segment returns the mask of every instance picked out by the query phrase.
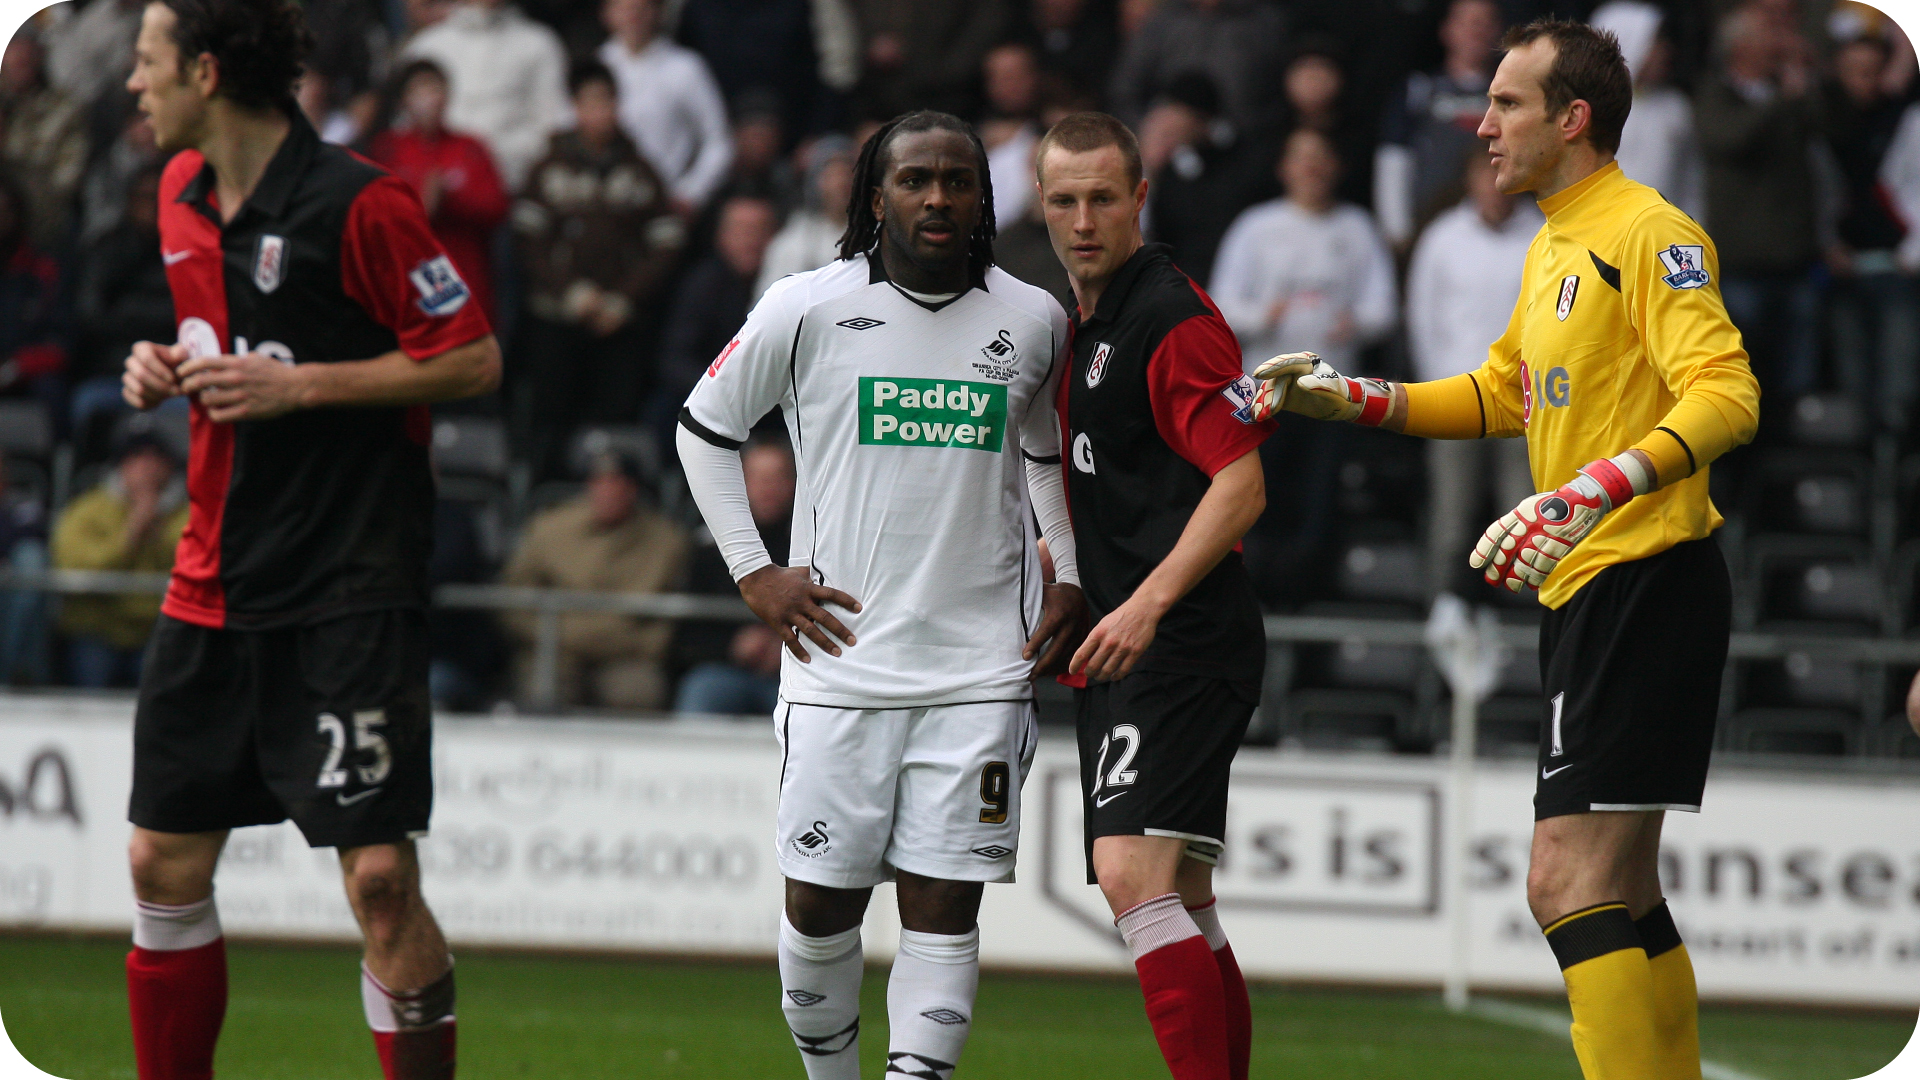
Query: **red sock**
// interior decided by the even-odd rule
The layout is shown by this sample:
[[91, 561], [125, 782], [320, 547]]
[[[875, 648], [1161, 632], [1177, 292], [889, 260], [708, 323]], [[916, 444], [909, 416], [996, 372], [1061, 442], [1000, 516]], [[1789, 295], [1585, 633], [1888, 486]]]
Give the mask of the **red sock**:
[[362, 972], [363, 1001], [385, 1080], [452, 1080], [455, 1074], [456, 1046], [454, 975], [452, 968], [429, 986], [416, 990], [397, 992], [385, 987], [363, 963]]
[[456, 1055], [456, 1023], [450, 1019], [425, 1030], [372, 1032], [385, 1080], [453, 1080]]
[[1226, 1005], [1224, 1017], [1228, 1046], [1231, 1080], [1248, 1080], [1250, 1061], [1252, 1023], [1249, 996], [1245, 980], [1238, 966], [1230, 944], [1212, 952], [1221, 977]]
[[1150, 1021], [1174, 1080], [1230, 1080], [1226, 1004], [1219, 967], [1202, 937], [1197, 934], [1139, 956], [1135, 961]]
[[127, 956], [129, 1006], [139, 1080], [211, 1080], [214, 1054], [227, 1003], [228, 979], [223, 937], [210, 943], [190, 949], [158, 950], [136, 947]]

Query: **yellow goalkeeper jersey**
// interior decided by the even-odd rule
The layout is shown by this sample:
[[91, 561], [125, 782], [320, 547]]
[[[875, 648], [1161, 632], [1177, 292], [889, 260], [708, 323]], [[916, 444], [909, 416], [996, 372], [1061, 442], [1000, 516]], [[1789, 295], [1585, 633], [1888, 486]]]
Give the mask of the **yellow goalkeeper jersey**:
[[1437, 438], [1526, 437], [1536, 490], [1552, 490], [1570, 481], [1581, 466], [1635, 447], [1646, 452], [1657, 466], [1661, 487], [1610, 513], [1558, 566], [1540, 591], [1541, 603], [1557, 609], [1607, 565], [1651, 556], [1678, 543], [1708, 536], [1723, 520], [1708, 498], [1708, 462], [1751, 439], [1757, 426], [1759, 390], [1739, 333], [1726, 313], [1719, 288], [1717, 251], [1704, 229], [1651, 188], [1628, 179], [1614, 163], [1539, 204], [1547, 216], [1526, 257], [1522, 291], [1506, 330], [1477, 372], [1408, 388], [1407, 432]]

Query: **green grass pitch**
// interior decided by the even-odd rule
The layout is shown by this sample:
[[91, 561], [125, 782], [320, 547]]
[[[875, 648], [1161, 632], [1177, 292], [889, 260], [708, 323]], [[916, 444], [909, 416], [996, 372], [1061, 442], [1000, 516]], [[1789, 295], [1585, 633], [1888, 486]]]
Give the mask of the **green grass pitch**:
[[[459, 966], [460, 1075], [465, 1080], [501, 1078], [765, 1080], [805, 1075], [778, 1013], [778, 984], [772, 965], [559, 958], [468, 952]], [[1442, 1010], [1433, 994], [1256, 988], [1253, 1076], [1292, 1080], [1579, 1080], [1577, 1065], [1566, 1041]], [[377, 1080], [378, 1070], [360, 1011], [355, 950], [237, 944], [231, 950], [231, 1004], [217, 1062], [220, 1080]], [[983, 979], [971, 1042], [957, 1075], [962, 1080], [1163, 1080], [1167, 1076], [1146, 1023], [1137, 987], [1126, 981], [987, 974]], [[133, 1080], [122, 967], [126, 944], [97, 938], [0, 937], [0, 1020], [26, 1058], [57, 1076], [80, 1080]], [[1766, 1080], [1852, 1080], [1891, 1061], [1913, 1032], [1912, 1018], [1713, 1007], [1702, 1017], [1707, 1056]], [[865, 985], [862, 1051], [867, 1076], [880, 1076], [886, 1047], [884, 970], [872, 970]]]

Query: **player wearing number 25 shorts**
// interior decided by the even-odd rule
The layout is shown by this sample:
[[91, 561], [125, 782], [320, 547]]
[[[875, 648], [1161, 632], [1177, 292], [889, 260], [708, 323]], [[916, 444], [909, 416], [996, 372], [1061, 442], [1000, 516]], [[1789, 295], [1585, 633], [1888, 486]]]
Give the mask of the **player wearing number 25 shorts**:
[[307, 35], [298, 6], [285, 0], [161, 0], [145, 5], [130, 87], [169, 161], [161, 181], [159, 229], [179, 329], [176, 343], [137, 342], [126, 362], [125, 398], [142, 410], [185, 395], [190, 412], [189, 519], [143, 667], [134, 727], [131, 866], [137, 907], [127, 983], [139, 1078], [209, 1077], [228, 992], [224, 945], [213, 894], [214, 870], [230, 829], [292, 819], [312, 846], [338, 848], [348, 901], [367, 938], [359, 991], [387, 1080], [450, 1080], [454, 1069], [453, 972], [445, 941], [420, 895], [413, 839], [425, 833], [433, 800], [425, 606], [434, 486], [428, 463], [429, 403], [488, 392], [499, 382], [499, 347], [409, 186], [362, 159], [322, 141], [293, 102]]

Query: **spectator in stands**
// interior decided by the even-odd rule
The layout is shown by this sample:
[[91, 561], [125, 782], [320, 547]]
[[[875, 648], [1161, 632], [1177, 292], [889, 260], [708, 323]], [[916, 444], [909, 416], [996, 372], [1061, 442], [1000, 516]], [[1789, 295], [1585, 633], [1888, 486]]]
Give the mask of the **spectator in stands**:
[[1707, 226], [1720, 253], [1721, 289], [1730, 315], [1743, 333], [1765, 391], [1791, 397], [1814, 389], [1817, 373], [1818, 290], [1811, 272], [1818, 254], [1815, 183], [1811, 153], [1820, 126], [1819, 99], [1811, 82], [1807, 42], [1788, 26], [1751, 3], [1729, 14], [1720, 24], [1721, 68], [1698, 89], [1695, 105], [1707, 166]]
[[1299, 128], [1289, 138], [1277, 168], [1286, 196], [1251, 207], [1237, 218], [1223, 240], [1208, 290], [1242, 344], [1247, 372], [1278, 353], [1311, 351], [1342, 371], [1355, 369], [1359, 350], [1385, 336], [1395, 326], [1398, 305], [1393, 259], [1366, 211], [1335, 199], [1340, 163], [1331, 141], [1319, 131]]
[[100, 460], [110, 422], [130, 410], [122, 397], [123, 367], [135, 341], [171, 341], [176, 334], [173, 301], [162, 260], [157, 222], [160, 168], [156, 163], [139, 174], [129, 190], [125, 212], [115, 227], [89, 245], [79, 263], [76, 293], [77, 343], [67, 374], [71, 384], [70, 426], [83, 460]]
[[39, 399], [59, 425], [64, 419], [65, 394], [64, 373], [72, 321], [61, 283], [61, 269], [53, 257], [34, 245], [28, 234], [29, 209], [21, 190], [10, 172], [0, 168], [0, 392], [28, 393]]
[[1039, 63], [1033, 47], [1017, 41], [996, 46], [985, 57], [983, 68], [988, 112], [977, 129], [988, 152], [996, 218], [1010, 221], [1019, 219], [1036, 195], [1032, 161], [1041, 131], [1038, 122], [1041, 92]]
[[722, 204], [714, 240], [714, 250], [681, 279], [662, 337], [657, 380], [646, 412], [646, 421], [667, 448], [672, 448], [674, 420], [692, 387], [744, 322], [754, 296], [754, 289], [770, 242], [779, 225], [775, 207], [765, 199], [736, 195]]
[[1281, 94], [1275, 76], [1282, 67], [1285, 41], [1285, 19], [1279, 7], [1254, 0], [1169, 0], [1153, 11], [1130, 37], [1114, 68], [1108, 91], [1110, 109], [1129, 124], [1142, 125], [1152, 104], [1168, 92], [1174, 81], [1191, 72], [1205, 73], [1217, 88], [1220, 104], [1216, 114], [1245, 133], [1269, 125]]
[[[46, 608], [46, 594], [31, 590], [0, 590], [0, 683], [38, 685], [48, 682]], [[0, 452], [0, 569], [23, 573], [36, 573], [48, 569], [45, 511], [38, 497], [14, 490], [7, 472], [5, 456]]]
[[445, 70], [432, 59], [415, 59], [403, 66], [395, 77], [397, 109], [394, 126], [374, 138], [371, 157], [413, 186], [420, 198], [433, 231], [491, 323], [496, 321], [491, 252], [493, 234], [509, 212], [510, 198], [485, 144], [477, 137], [448, 129], [449, 83]]
[[[1501, 194], [1494, 183], [1495, 170], [1487, 157], [1473, 154], [1465, 166], [1466, 200], [1433, 220], [1415, 246], [1407, 280], [1406, 333], [1417, 380], [1426, 382], [1477, 370], [1486, 360], [1489, 345], [1503, 334], [1520, 290], [1525, 257], [1543, 219], [1532, 199]], [[1433, 594], [1454, 590], [1467, 573], [1466, 554], [1491, 517], [1534, 493], [1525, 439], [1427, 440], [1429, 578]]]
[[749, 195], [768, 199], [781, 208], [797, 203], [801, 197], [800, 184], [784, 152], [787, 141], [781, 100], [766, 91], [751, 90], [734, 101], [732, 107], [732, 160], [724, 190], [727, 195]]
[[[627, 593], [660, 593], [682, 578], [688, 543], [680, 527], [643, 504], [644, 480], [639, 462], [617, 450], [604, 452], [594, 462], [583, 495], [535, 517], [501, 578], [506, 585]], [[668, 702], [664, 665], [673, 630], [671, 623], [608, 613], [572, 613], [560, 616], [558, 687], [561, 702], [630, 709], [659, 709]], [[516, 666], [522, 696], [530, 695], [533, 688], [537, 615], [516, 610], [502, 618], [519, 648]]]
[[44, 72], [42, 47], [37, 34], [24, 28], [8, 42], [0, 66], [0, 166], [12, 171], [23, 189], [31, 214], [29, 236], [42, 250], [59, 250], [67, 243], [76, 197], [86, 164], [88, 145], [82, 105], [51, 85]]
[[1179, 267], [1203, 286], [1207, 285], [1221, 239], [1242, 210], [1275, 194], [1273, 163], [1278, 153], [1262, 139], [1255, 138], [1220, 116], [1220, 97], [1210, 77], [1197, 71], [1175, 78], [1147, 115], [1140, 130], [1143, 165], [1152, 181], [1143, 227], [1153, 240], [1170, 245]]
[[1629, 177], [1654, 188], [1695, 219], [1705, 219], [1704, 163], [1695, 129], [1693, 105], [1685, 93], [1671, 84], [1673, 44], [1664, 32], [1665, 18], [1659, 8], [1642, 0], [1611, 0], [1593, 13], [1592, 24], [1617, 35], [1635, 84], [1633, 105], [1625, 126], [1616, 159]]
[[[741, 624], [682, 623], [675, 650], [695, 664], [681, 679], [673, 707], [680, 712], [740, 714], [771, 714], [778, 695], [782, 642], [768, 626], [756, 620]], [[778, 565], [786, 565], [795, 492], [795, 465], [786, 441], [777, 438], [753, 440], [741, 454], [750, 511], [768, 551]], [[732, 598], [739, 592], [724, 560], [703, 528], [702, 543], [691, 558], [689, 591]]]
[[483, 139], [508, 190], [517, 190], [546, 145], [548, 136], [566, 121], [566, 55], [554, 30], [525, 16], [510, 0], [461, 0], [444, 19], [420, 31], [404, 49], [404, 58], [433, 60], [446, 75], [449, 94], [444, 125]]
[[856, 148], [846, 137], [838, 135], [822, 136], [803, 148], [806, 167], [803, 204], [788, 219], [769, 244], [754, 289], [755, 302], [780, 277], [822, 267], [838, 258], [839, 239], [845, 230], [845, 216], [851, 189]]
[[[52, 540], [52, 562], [56, 569], [166, 572], [172, 568], [175, 550], [188, 518], [186, 493], [170, 449], [148, 424], [130, 425], [120, 447], [117, 465], [97, 486], [73, 500], [60, 515]], [[73, 685], [90, 688], [137, 684], [142, 650], [160, 609], [160, 595], [144, 594], [69, 596], [62, 601], [59, 625], [67, 640], [68, 675]]]
[[1827, 138], [1842, 179], [1842, 200], [1826, 259], [1837, 285], [1831, 293], [1834, 354], [1840, 385], [1865, 405], [1884, 430], [1904, 432], [1916, 390], [1916, 358], [1920, 358], [1920, 298], [1914, 273], [1900, 265], [1899, 252], [1913, 224], [1903, 221], [1883, 193], [1881, 173], [1905, 112], [1904, 101], [1890, 93], [1886, 72], [1895, 63], [1894, 50], [1886, 37], [1864, 34], [1840, 45], [1833, 58], [1835, 78], [1825, 91]]
[[106, 93], [120, 90], [132, 70], [134, 45], [146, 0], [92, 0], [70, 18], [49, 28], [47, 38], [47, 74], [53, 85], [84, 109]]
[[1897, 209], [1903, 222], [1909, 227], [1898, 254], [1900, 267], [1909, 274], [1920, 274], [1920, 102], [1907, 108], [1881, 166], [1881, 184], [1889, 200]]
[[137, 177], [164, 164], [154, 144], [152, 127], [145, 118], [131, 107], [133, 99], [129, 95], [126, 106], [109, 126], [115, 135], [94, 158], [85, 175], [81, 190], [81, 226], [79, 240], [83, 247], [111, 231], [120, 221]]
[[1384, 234], [1397, 249], [1410, 244], [1422, 224], [1459, 198], [1458, 182], [1465, 157], [1486, 151], [1476, 132], [1487, 110], [1486, 94], [1498, 57], [1494, 50], [1504, 27], [1501, 12], [1494, 0], [1452, 0], [1439, 33], [1446, 56], [1440, 70], [1410, 74], [1401, 92], [1389, 104], [1375, 161], [1373, 206]]
[[1071, 93], [1100, 95], [1109, 84], [1112, 67], [1121, 46], [1112, 13], [1105, 5], [1091, 4], [1084, 0], [1033, 0], [1029, 7], [1030, 24], [1023, 35], [1037, 45], [1043, 70], [1063, 78]]
[[863, 37], [864, 76], [859, 94], [867, 114], [883, 119], [916, 108], [936, 109], [964, 116], [976, 115], [979, 103], [981, 66], [987, 52], [1011, 26], [1010, 0], [851, 0]]
[[1337, 193], [1341, 201], [1361, 206], [1369, 205], [1373, 197], [1372, 176], [1374, 133], [1365, 125], [1355, 121], [1345, 103], [1345, 75], [1336, 46], [1330, 39], [1312, 38], [1302, 42], [1289, 62], [1284, 75], [1286, 130], [1308, 128], [1324, 134], [1333, 144], [1343, 164]]
[[649, 377], [651, 347], [663, 290], [684, 246], [686, 227], [673, 211], [666, 186], [619, 127], [615, 81], [604, 65], [590, 60], [576, 65], [570, 76], [577, 127], [553, 135], [546, 157], [536, 164], [513, 214], [527, 296], [511, 390], [521, 443], [537, 479], [557, 478], [563, 472], [565, 447], [575, 425], [583, 420], [630, 424], [638, 413]]
[[614, 74], [618, 88], [620, 125], [665, 182], [676, 210], [691, 221], [726, 181], [733, 154], [733, 143], [725, 104], [715, 79], [698, 53], [659, 35], [659, 11], [655, 0], [605, 0], [601, 16], [611, 36], [596, 55]]
[[678, 40], [698, 53], [717, 82], [724, 99], [736, 103], [750, 98], [769, 101], [774, 106], [778, 127], [785, 132], [806, 134], [837, 120], [838, 106], [827, 94], [820, 79], [815, 40], [815, 4], [807, 0], [686, 0], [678, 15]]

